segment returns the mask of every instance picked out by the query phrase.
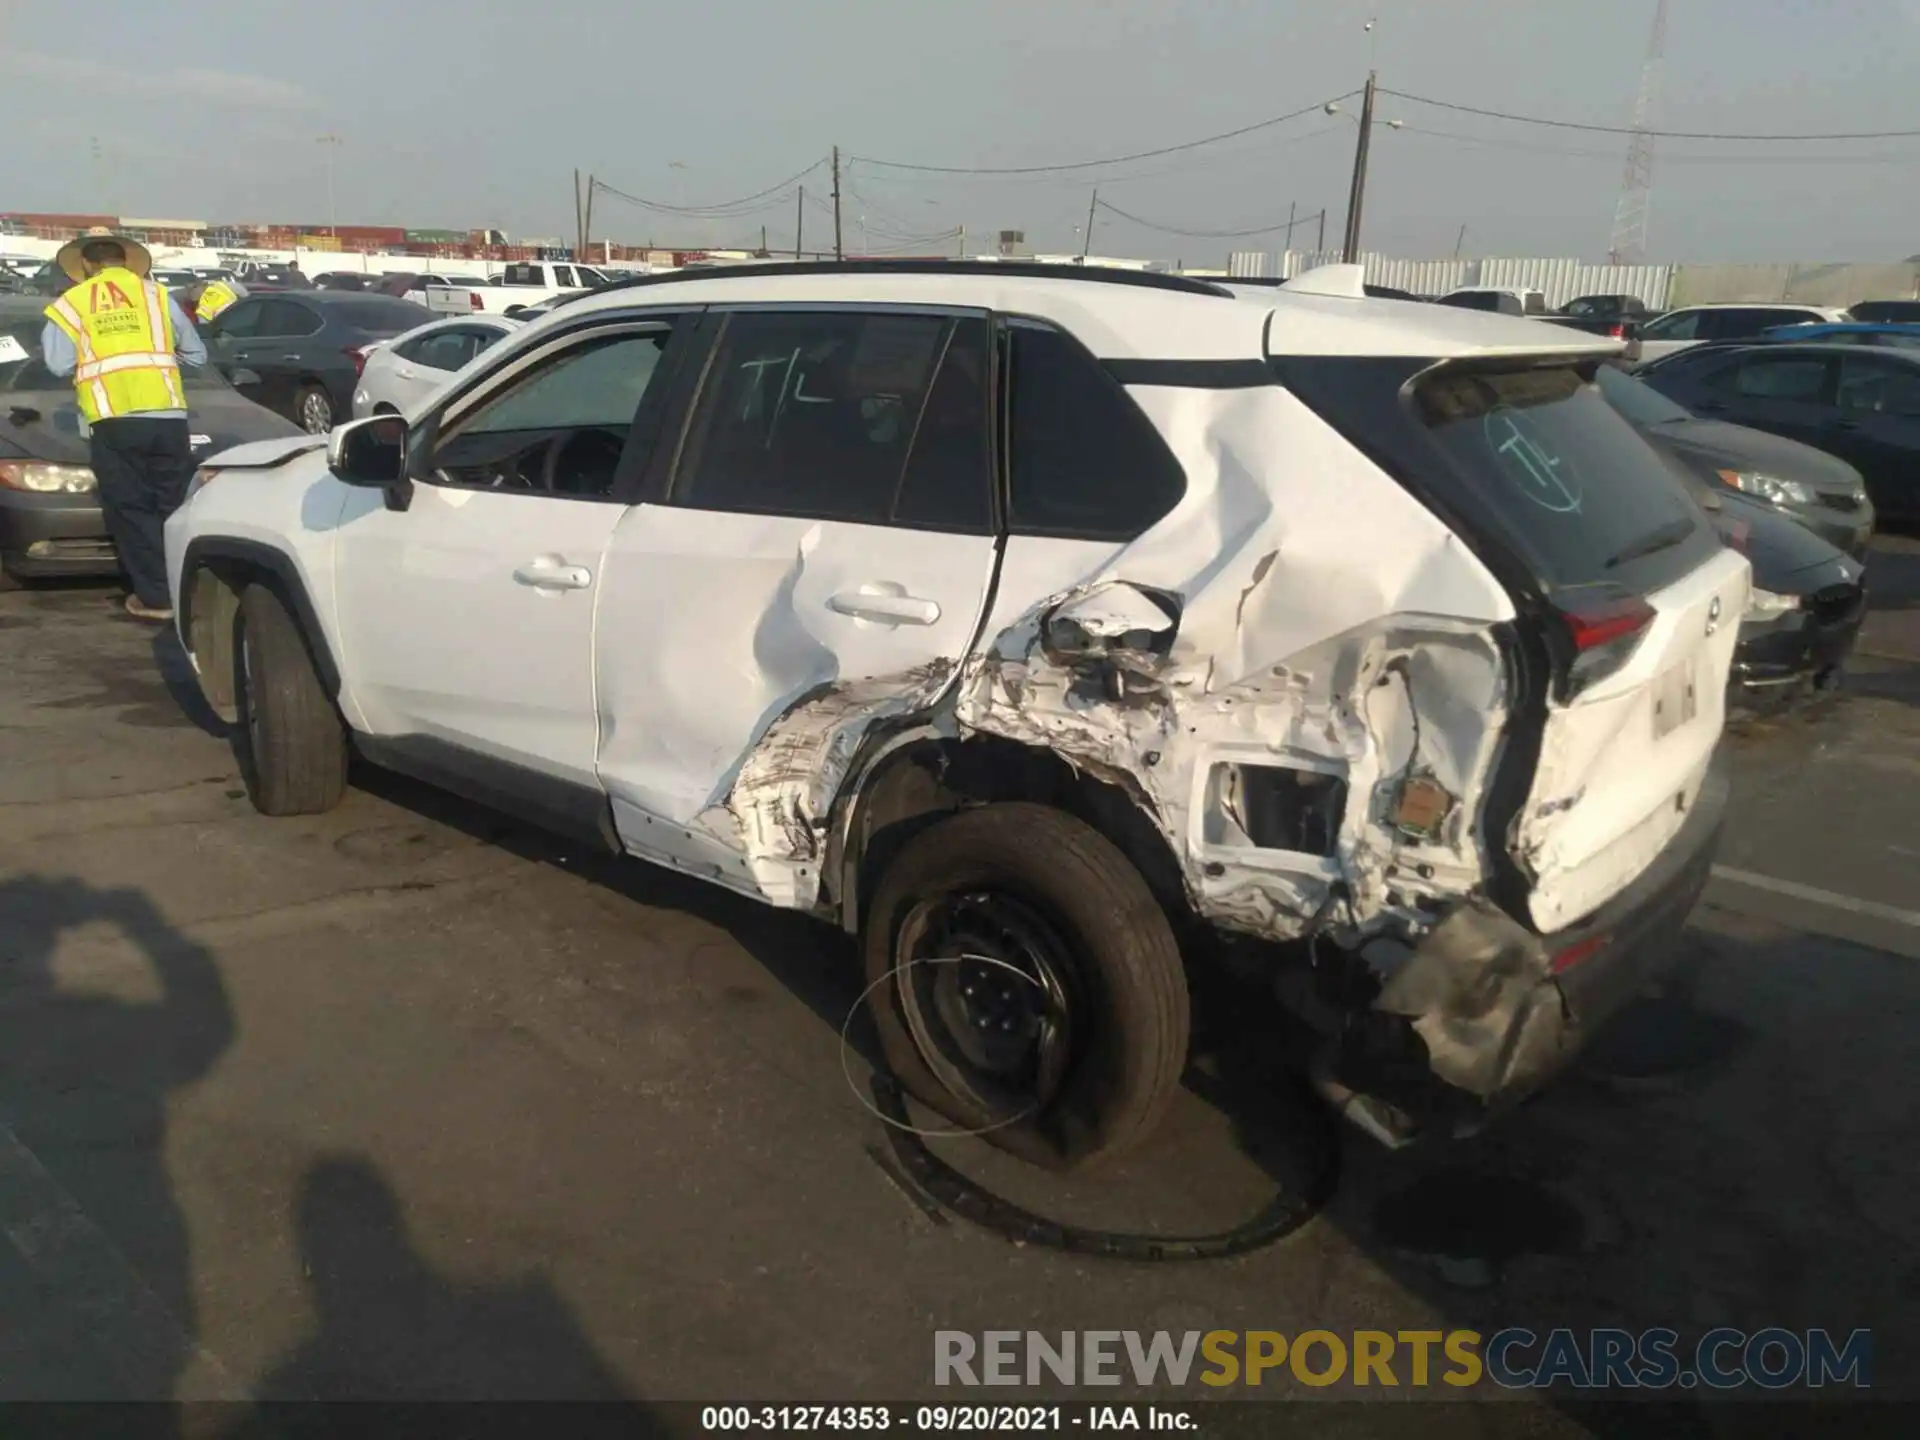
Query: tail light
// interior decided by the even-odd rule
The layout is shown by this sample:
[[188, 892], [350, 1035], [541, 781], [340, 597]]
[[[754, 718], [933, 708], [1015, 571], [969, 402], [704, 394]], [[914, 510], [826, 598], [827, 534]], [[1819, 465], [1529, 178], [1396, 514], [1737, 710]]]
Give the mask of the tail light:
[[1572, 651], [1565, 668], [1564, 698], [1569, 699], [1621, 669], [1641, 642], [1658, 613], [1640, 595], [1618, 590], [1556, 607]]
[[478, 292], [469, 290], [469, 302], [471, 311], [480, 311], [484, 308], [482, 298]]
[[1627, 338], [1627, 328], [1624, 322], [1615, 322], [1609, 329], [1608, 334], [1610, 338], [1623, 339]]
[[373, 346], [347, 346], [343, 352], [352, 360], [357, 378], [363, 374], [367, 356]]

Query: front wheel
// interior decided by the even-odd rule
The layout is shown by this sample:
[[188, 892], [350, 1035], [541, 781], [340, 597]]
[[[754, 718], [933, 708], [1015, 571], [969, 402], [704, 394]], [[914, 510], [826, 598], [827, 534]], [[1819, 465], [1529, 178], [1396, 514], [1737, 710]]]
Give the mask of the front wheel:
[[243, 591], [236, 620], [234, 689], [239, 720], [235, 740], [245, 785], [256, 811], [272, 816], [320, 813], [336, 807], [346, 788], [348, 756], [344, 723], [318, 676], [304, 636], [281, 596], [267, 585], [255, 583]]
[[295, 399], [295, 419], [308, 434], [325, 435], [334, 427], [334, 413], [331, 399], [324, 387], [309, 382], [300, 388]]
[[1121, 1152], [1147, 1137], [1180, 1083], [1190, 1034], [1189, 998], [1177, 943], [1166, 915], [1134, 865], [1103, 836], [1076, 818], [1046, 806], [1010, 802], [966, 811], [931, 826], [907, 843], [882, 876], [863, 929], [869, 999], [886, 1063], [910, 1093], [954, 1123], [1033, 1163], [1062, 1169]]

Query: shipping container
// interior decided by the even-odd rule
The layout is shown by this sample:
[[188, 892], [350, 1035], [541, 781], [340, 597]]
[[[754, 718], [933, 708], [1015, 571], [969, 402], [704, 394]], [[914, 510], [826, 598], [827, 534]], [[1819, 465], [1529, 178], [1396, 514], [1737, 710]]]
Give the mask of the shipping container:
[[401, 237], [405, 242], [437, 245], [470, 243], [473, 232], [446, 228], [408, 228], [401, 232]]
[[338, 252], [343, 248], [339, 236], [322, 234], [299, 234], [296, 241], [297, 248], [317, 251]]

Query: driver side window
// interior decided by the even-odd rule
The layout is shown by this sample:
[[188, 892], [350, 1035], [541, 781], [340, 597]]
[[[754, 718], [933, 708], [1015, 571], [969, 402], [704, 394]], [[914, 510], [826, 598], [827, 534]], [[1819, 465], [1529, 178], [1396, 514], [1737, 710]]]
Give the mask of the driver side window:
[[668, 324], [596, 336], [538, 362], [459, 420], [437, 441], [432, 461], [438, 483], [459, 487], [596, 499], [610, 498], [636, 414], [654, 382], [672, 330]]

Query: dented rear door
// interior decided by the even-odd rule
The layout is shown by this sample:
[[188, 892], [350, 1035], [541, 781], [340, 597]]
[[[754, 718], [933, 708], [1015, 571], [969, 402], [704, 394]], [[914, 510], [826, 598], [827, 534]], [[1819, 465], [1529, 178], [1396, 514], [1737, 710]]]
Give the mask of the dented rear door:
[[987, 394], [988, 328], [984, 314], [913, 307], [771, 307], [716, 311], [718, 331], [664, 499], [629, 510], [611, 541], [595, 637], [600, 772], [627, 848], [780, 904], [808, 904], [837, 774], [868, 725], [933, 704], [969, 651], [991, 588], [997, 555]]

